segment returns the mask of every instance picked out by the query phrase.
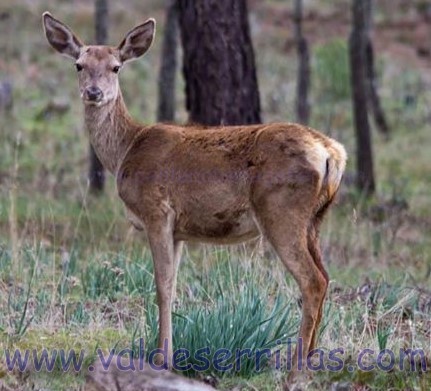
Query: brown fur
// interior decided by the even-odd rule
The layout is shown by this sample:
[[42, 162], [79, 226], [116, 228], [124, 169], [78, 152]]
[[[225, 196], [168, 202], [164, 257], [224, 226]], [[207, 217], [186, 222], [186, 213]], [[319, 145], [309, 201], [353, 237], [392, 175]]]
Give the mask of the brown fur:
[[227, 127], [180, 126], [164, 124], [145, 126], [135, 123], [128, 114], [116, 78], [111, 71], [112, 64], [131, 59], [131, 53], [148, 50], [154, 31], [154, 22], [150, 20], [130, 32], [118, 48], [80, 46], [76, 48], [74, 42], [79, 42], [70, 30], [50, 16], [44, 16], [48, 40], [54, 36], [67, 37], [70, 47], [63, 49], [68, 54], [78, 52], [75, 60], [84, 66], [79, 76], [80, 88], [85, 91], [88, 86], [95, 85], [103, 91], [103, 100], [97, 103], [85, 101], [85, 119], [93, 146], [102, 162], [116, 177], [119, 195], [128, 209], [134, 226], [146, 229], [153, 256], [159, 311], [159, 347], [167, 340], [168, 352], [172, 353], [171, 303], [175, 291], [176, 277], [183, 240], [224, 244], [236, 243], [253, 238], [261, 234], [266, 237], [297, 282], [302, 294], [303, 316], [299, 335], [303, 342], [303, 358], [314, 347], [328, 282], [328, 275], [324, 268], [318, 243], [318, 233], [320, 222], [335, 196], [345, 168], [346, 156], [344, 148], [336, 141], [302, 125], [288, 123]]

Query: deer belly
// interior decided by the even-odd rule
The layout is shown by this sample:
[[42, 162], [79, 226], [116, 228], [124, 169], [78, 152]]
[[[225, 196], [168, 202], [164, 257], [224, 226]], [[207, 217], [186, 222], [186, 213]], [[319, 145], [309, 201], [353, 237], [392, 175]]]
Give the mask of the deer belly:
[[233, 244], [256, 238], [260, 233], [257, 226], [254, 221], [251, 211], [220, 212], [210, 213], [207, 212], [190, 216], [183, 216], [179, 220], [174, 233], [175, 239], [179, 240], [205, 242], [219, 244]]

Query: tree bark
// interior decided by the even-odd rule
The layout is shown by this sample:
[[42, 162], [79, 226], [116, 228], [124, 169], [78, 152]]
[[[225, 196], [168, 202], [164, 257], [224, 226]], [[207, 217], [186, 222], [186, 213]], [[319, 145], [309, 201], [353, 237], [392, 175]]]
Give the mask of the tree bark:
[[246, 0], [178, 0], [180, 29], [184, 52], [183, 61], [183, 72], [186, 83], [186, 107], [189, 113], [189, 118], [191, 122], [209, 125], [220, 125], [252, 124], [261, 122], [259, 94], [253, 49], [251, 40]]
[[157, 120], [163, 122], [171, 122], [175, 121], [175, 87], [177, 63], [177, 48], [178, 20], [177, 0], [168, 0], [166, 8], [165, 29], [164, 31], [161, 62], [158, 85], [158, 100]]
[[295, 35], [297, 48], [298, 62], [297, 85], [297, 95], [296, 104], [297, 122], [304, 124], [309, 124], [310, 108], [308, 97], [310, 84], [310, 60], [308, 44], [302, 32], [303, 12], [303, 5], [302, 0], [295, 0], [295, 11], [294, 15], [295, 27]]
[[[95, 32], [96, 44], [102, 45], [107, 43], [108, 37], [108, 0], [95, 0]], [[104, 169], [92, 146], [90, 144], [89, 161], [90, 159], [89, 172], [89, 180], [90, 192], [97, 195], [103, 191], [105, 182], [105, 176]]]
[[382, 107], [380, 98], [377, 89], [377, 79], [375, 70], [374, 51], [373, 44], [371, 38], [372, 19], [373, 13], [372, 0], [364, 0], [365, 4], [365, 15], [366, 19], [365, 23], [366, 29], [366, 55], [367, 87], [368, 101], [369, 109], [372, 111], [377, 128], [380, 132], [386, 136], [390, 134], [390, 129], [386, 119], [386, 117]]
[[375, 192], [375, 184], [373, 159], [371, 133], [368, 119], [367, 104], [366, 53], [366, 45], [367, 41], [366, 28], [366, 11], [363, 0], [352, 0], [352, 18], [353, 26], [349, 44], [350, 54], [351, 76], [354, 120], [357, 144], [357, 188], [368, 196]]

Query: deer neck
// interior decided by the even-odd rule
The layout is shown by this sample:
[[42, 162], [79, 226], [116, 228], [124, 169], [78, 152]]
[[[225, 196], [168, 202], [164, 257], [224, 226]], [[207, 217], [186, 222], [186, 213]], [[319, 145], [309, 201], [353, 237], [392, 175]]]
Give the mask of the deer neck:
[[85, 106], [85, 123], [90, 137], [90, 141], [97, 155], [105, 169], [115, 175], [126, 153], [142, 126], [134, 122], [127, 109], [122, 96], [120, 90], [117, 99], [100, 107], [88, 105]]

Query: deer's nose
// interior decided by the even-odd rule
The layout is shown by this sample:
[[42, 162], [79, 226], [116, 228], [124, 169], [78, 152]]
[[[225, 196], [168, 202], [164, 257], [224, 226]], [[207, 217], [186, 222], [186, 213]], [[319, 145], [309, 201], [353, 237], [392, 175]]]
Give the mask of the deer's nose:
[[92, 87], [88, 87], [85, 91], [86, 99], [90, 101], [98, 102], [102, 100], [103, 94], [102, 90], [99, 88], [95, 86], [90, 86]]

